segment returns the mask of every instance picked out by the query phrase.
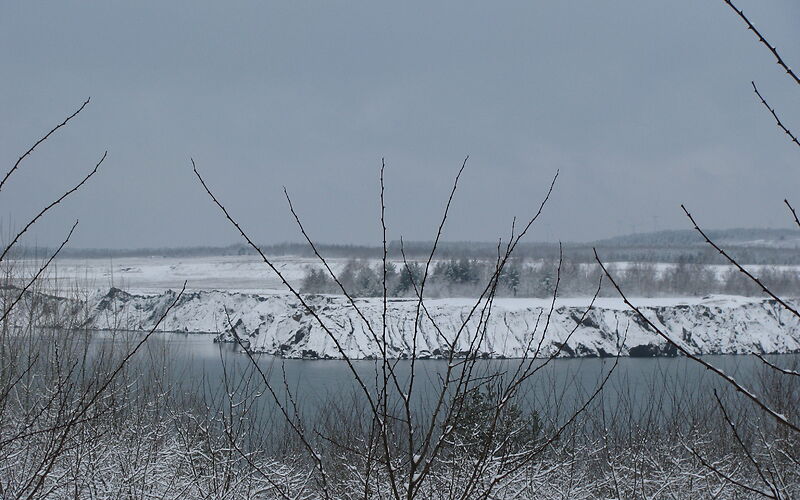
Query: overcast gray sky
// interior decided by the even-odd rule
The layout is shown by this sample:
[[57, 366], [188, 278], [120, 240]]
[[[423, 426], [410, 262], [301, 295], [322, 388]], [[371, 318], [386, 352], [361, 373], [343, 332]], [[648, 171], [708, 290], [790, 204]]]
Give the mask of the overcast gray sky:
[[[81, 218], [73, 247], [142, 247], [232, 243], [240, 240], [214, 208], [191, 173], [191, 156], [222, 200], [259, 242], [299, 241], [280, 188], [286, 184], [315, 239], [327, 242], [379, 243], [378, 168], [386, 157], [389, 238], [431, 239], [452, 178], [467, 153], [470, 159], [445, 237], [450, 240], [492, 240], [507, 233], [511, 217], [533, 212], [557, 168], [562, 172], [552, 201], [531, 240], [590, 240], [638, 230], [688, 228], [678, 204], [686, 203], [706, 227], [789, 227], [782, 198], [799, 200], [800, 152], [779, 131], [752, 94], [751, 79], [788, 122], [800, 130], [800, 90], [783, 75], [767, 51], [720, 0], [503, 2], [193, 2], [0, 2], [0, 159], [7, 168], [43, 133], [91, 96], [92, 102], [74, 122], [36, 152], [0, 194], [4, 234], [84, 175], [106, 148], [110, 153], [99, 175], [40, 225], [26, 243], [53, 244], [65, 236], [70, 221]], [[791, 62], [800, 67], [800, 3], [793, 0], [740, 1], [742, 7]]]

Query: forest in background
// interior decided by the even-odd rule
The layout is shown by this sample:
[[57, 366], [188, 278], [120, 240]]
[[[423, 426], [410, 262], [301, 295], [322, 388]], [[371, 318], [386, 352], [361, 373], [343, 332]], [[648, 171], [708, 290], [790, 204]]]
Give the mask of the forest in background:
[[[641, 262], [608, 265], [618, 283], [631, 295], [645, 297], [701, 296], [715, 294], [762, 296], [763, 292], [760, 286], [734, 268], [680, 260], [674, 264], [660, 264]], [[594, 295], [603, 272], [599, 265], [567, 259], [545, 259], [534, 261], [514, 258], [505, 265], [499, 275], [496, 294], [501, 297], [551, 297], [556, 289], [561, 297]], [[462, 258], [441, 260], [433, 263], [426, 290], [428, 297], [476, 297], [480, 295], [486, 282], [496, 271], [496, 262], [488, 260]], [[379, 297], [383, 295], [383, 274], [382, 263], [351, 259], [337, 277], [351, 295], [358, 297]], [[386, 281], [389, 295], [397, 297], [416, 297], [413, 283], [419, 283], [424, 275], [424, 265], [413, 260], [398, 264], [388, 263], [386, 271]], [[760, 280], [776, 293], [793, 296], [800, 290], [800, 276], [797, 269], [763, 266], [757, 272]], [[309, 265], [302, 282], [301, 291], [308, 293], [341, 294], [340, 288], [325, 269]], [[617, 296], [617, 292], [608, 284], [601, 289], [600, 296]]]
[[[597, 249], [606, 262], [684, 263], [701, 264], [723, 264], [728, 262], [705, 243], [695, 230], [677, 230], [626, 235], [592, 242], [566, 242], [561, 245], [565, 259], [578, 263], [595, 263], [593, 248]], [[744, 228], [707, 231], [710, 238], [726, 246], [733, 257], [743, 264], [766, 265], [800, 265], [800, 229], [768, 229]], [[179, 257], [257, 255], [249, 245], [239, 243], [226, 246], [201, 246], [168, 248], [100, 249], [63, 248], [59, 255], [63, 258]], [[455, 242], [439, 241], [436, 252], [438, 259], [494, 259], [497, 255], [497, 242]], [[315, 243], [321, 254], [327, 258], [364, 259], [380, 259], [383, 251], [381, 246]], [[559, 243], [547, 242], [520, 242], [515, 251], [515, 257], [522, 260], [557, 259], [559, 255]], [[314, 251], [305, 243], [285, 242], [259, 245], [265, 254], [273, 257], [292, 256], [314, 258]], [[404, 241], [402, 249], [408, 259], [424, 259], [431, 251], [432, 241]], [[53, 248], [21, 246], [11, 254], [18, 258], [28, 257], [37, 258], [52, 254]], [[388, 257], [395, 260], [402, 258], [400, 241], [389, 241], [387, 245]]]

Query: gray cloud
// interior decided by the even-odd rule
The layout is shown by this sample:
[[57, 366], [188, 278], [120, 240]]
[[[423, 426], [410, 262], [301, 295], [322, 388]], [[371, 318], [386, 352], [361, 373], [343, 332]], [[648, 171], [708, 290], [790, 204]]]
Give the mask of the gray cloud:
[[[74, 123], [38, 151], [0, 195], [4, 226], [18, 224], [87, 171], [106, 148], [110, 153], [103, 172], [33, 233], [28, 243], [52, 244], [64, 235], [72, 218], [82, 219], [73, 245], [88, 247], [172, 246], [231, 243], [238, 239], [213, 208], [190, 173], [190, 155], [225, 202], [260, 242], [299, 240], [282, 197], [281, 186], [288, 186], [316, 239], [331, 242], [378, 242], [377, 177], [381, 157], [386, 157], [391, 238], [430, 239], [452, 178], [465, 155], [472, 156], [446, 237], [452, 240], [488, 240], [507, 233], [511, 217], [533, 211], [556, 168], [563, 174], [552, 202], [532, 240], [588, 240], [630, 231], [688, 227], [677, 206], [686, 202], [707, 226], [788, 226], [781, 202], [799, 184], [798, 151], [780, 134], [751, 93], [752, 78], [790, 123], [800, 121], [798, 91], [722, 2], [575, 1], [561, 2], [451, 3], [299, 2], [283, 3], [153, 2], [3, 3], [0, 7], [0, 147], [4, 164], [9, 166], [41, 134], [92, 95], [92, 103]], [[762, 3], [751, 0], [740, 3], [791, 61], [800, 59], [799, 5], [788, 0]]]

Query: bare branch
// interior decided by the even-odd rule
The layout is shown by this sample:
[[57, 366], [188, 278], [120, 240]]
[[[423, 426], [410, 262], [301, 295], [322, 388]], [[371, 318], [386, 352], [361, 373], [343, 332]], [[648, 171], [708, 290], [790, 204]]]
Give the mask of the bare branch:
[[692, 447], [685, 445], [683, 446], [692, 453], [701, 463], [704, 466], [725, 480], [747, 491], [769, 498], [777, 498], [770, 493], [754, 488], [732, 477], [719, 469], [719, 468], [712, 464], [702, 457], [699, 452]]
[[782, 67], [793, 81], [799, 85], [800, 85], [800, 79], [786, 63], [778, 52], [776, 47], [770, 44], [761, 33], [745, 15], [742, 10], [737, 8], [731, 0], [723, 0], [747, 25], [749, 30], [753, 31], [758, 39], [758, 41], [768, 48], [775, 58], [778, 65]]
[[629, 300], [622, 290], [603, 264], [598, 255], [596, 249], [594, 249], [595, 258], [604, 273], [621, 296], [625, 304], [635, 312], [652, 330], [687, 357], [710, 370], [720, 377], [727, 383], [743, 394], [776, 420], [780, 423], [789, 427], [795, 431], [800, 433], [800, 427], [791, 422], [783, 415], [777, 412], [765, 404], [753, 393], [742, 385], [732, 377], [713, 365], [691, 352], [682, 345], [676, 342], [672, 339], [657, 326], [637, 307]]
[[191, 159], [194, 174], [198, 179], [205, 191], [211, 198], [214, 203], [222, 212], [226, 218], [239, 232], [251, 248], [256, 251], [264, 262], [279, 277], [281, 281], [298, 300], [305, 309], [316, 321], [334, 343], [338, 351], [346, 362], [351, 373], [352, 374], [367, 398], [372, 409], [376, 409], [373, 398], [360, 375], [359, 375], [350, 358], [346, 353], [339, 340], [322, 320], [315, 310], [310, 306], [302, 296], [286, 279], [283, 275], [272, 262], [244, 231], [237, 221], [231, 216], [227, 210], [216, 197], [207, 185], [197, 169], [194, 160]]
[[708, 236], [698, 225], [692, 216], [683, 204], [681, 207], [694, 226], [694, 229], [700, 233], [707, 243], [720, 253], [726, 260], [737, 268], [741, 272], [760, 287], [763, 292], [768, 295], [786, 309], [799, 318], [800, 318], [800, 312], [779, 297], [768, 288], [755, 276], [748, 271], [724, 250], [711, 240]]
[[0, 319], [1, 324], [8, 316], [17, 304], [24, 296], [28, 290], [39, 278], [69, 241], [79, 221], [76, 220], [65, 239], [45, 263], [39, 269], [23, 288], [16, 298], [9, 307], [6, 307], [3, 315]]
[[22, 161], [33, 152], [36, 147], [46, 140], [56, 131], [67, 124], [68, 122], [83, 110], [85, 106], [89, 103], [91, 98], [88, 98], [74, 113], [69, 116], [62, 122], [49, 131], [48, 133], [41, 138], [17, 160], [13, 167], [7, 172], [0, 183], [0, 189], [1, 191], [7, 180], [19, 166]]
[[786, 204], [790, 211], [794, 219], [795, 223], [799, 228], [800, 226], [800, 219], [798, 219], [798, 216], [795, 210], [791, 204], [789, 203], [787, 199], [785, 199], [784, 202]]
[[107, 156], [107, 151], [105, 151], [101, 158], [96, 164], [92, 171], [91, 171], [76, 185], [71, 189], [66, 192], [39, 212], [36, 216], [27, 223], [0, 255], [0, 261], [1, 263], [13, 246], [17, 243], [24, 233], [32, 226], [46, 213], [85, 184], [97, 171]]
[[784, 374], [789, 375], [796, 376], [800, 376], [800, 372], [795, 371], [781, 368], [774, 364], [769, 361], [760, 354], [755, 352], [753, 354], [765, 364], [771, 368]]
[[746, 455], [748, 459], [755, 468], [762, 481], [772, 492], [774, 498], [780, 498], [780, 495], [774, 485], [768, 481], [762, 470], [761, 466], [744, 443], [739, 433], [735, 424], [730, 417], [726, 409], [718, 395], [716, 389], [714, 389], [713, 394], [726, 422], [731, 429], [737, 442]]
[[761, 101], [764, 107], [771, 113], [777, 124], [780, 129], [784, 131], [785, 134], [789, 136], [790, 140], [796, 145], [800, 148], [800, 142], [796, 136], [786, 127], [776, 113], [774, 108], [770, 107], [770, 106], [761, 94], [757, 88], [754, 82], [751, 81], [754, 91]]

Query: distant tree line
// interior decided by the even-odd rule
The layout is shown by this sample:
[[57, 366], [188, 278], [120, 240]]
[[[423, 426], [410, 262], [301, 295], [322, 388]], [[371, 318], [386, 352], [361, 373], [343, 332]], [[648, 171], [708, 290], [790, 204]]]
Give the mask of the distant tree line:
[[[630, 294], [645, 297], [676, 296], [701, 296], [711, 294], [759, 296], [762, 290], [751, 280], [734, 269], [724, 269], [686, 259], [674, 264], [658, 264], [644, 262], [610, 265], [616, 279]], [[557, 259], [545, 259], [534, 262], [518, 259], [510, 262], [500, 275], [497, 295], [505, 297], [550, 297], [553, 293], [558, 278], [559, 296], [591, 296], [596, 290], [602, 271], [597, 265], [569, 260], [562, 261], [560, 267]], [[495, 272], [494, 263], [488, 260], [462, 258], [440, 260], [433, 263], [425, 288], [427, 297], [476, 297], [481, 293], [488, 277]], [[351, 295], [359, 297], [378, 297], [383, 295], [383, 272], [381, 264], [361, 259], [350, 259], [337, 277]], [[416, 261], [406, 263], [387, 263], [387, 294], [394, 297], [415, 297], [414, 282], [418, 287], [424, 273], [424, 265]], [[757, 273], [762, 281], [772, 289], [788, 295], [795, 295], [800, 288], [800, 277], [797, 270], [765, 267]], [[302, 281], [301, 290], [306, 293], [340, 294], [340, 290], [327, 271], [319, 267], [309, 267]], [[615, 295], [607, 286], [600, 293], [605, 296]]]
[[[636, 234], [588, 243], [564, 243], [563, 248], [564, 255], [568, 260], [578, 263], [594, 263], [593, 249], [597, 248], [605, 262], [619, 262], [723, 264], [727, 261], [706, 245], [692, 231], [663, 231], [658, 233]], [[800, 243], [800, 231], [771, 229], [737, 229], [731, 230], [708, 231], [710, 235], [724, 245], [733, 257], [743, 264], [768, 265], [800, 265], [800, 254], [797, 247]], [[65, 249], [60, 253], [60, 257], [81, 258], [172, 257], [237, 256], [256, 255], [248, 245], [236, 244], [227, 246], [203, 246], [176, 248], [102, 249]], [[496, 243], [484, 242], [439, 242], [436, 255], [441, 259], [459, 259], [490, 260], [497, 254]], [[381, 259], [383, 248], [376, 246], [319, 243], [317, 247], [327, 258], [352, 259]], [[515, 251], [515, 257], [523, 260], [556, 259], [559, 254], [559, 245], [554, 243], [531, 242], [519, 244]], [[307, 244], [290, 242], [260, 246], [268, 256], [315, 258], [314, 254]], [[423, 260], [430, 254], [432, 242], [423, 241], [405, 241], [402, 250], [410, 260]], [[13, 250], [12, 257], [40, 258], [53, 252], [51, 248], [20, 247]], [[399, 241], [391, 241], [387, 249], [389, 258], [399, 261], [402, 257]]]

